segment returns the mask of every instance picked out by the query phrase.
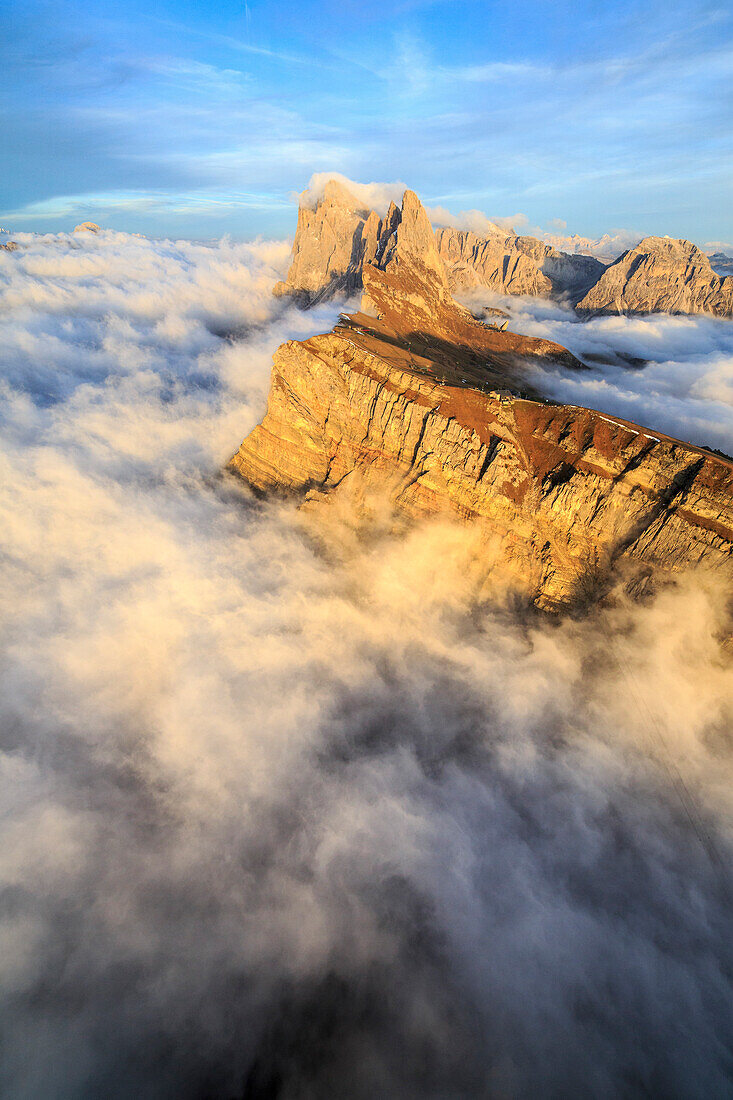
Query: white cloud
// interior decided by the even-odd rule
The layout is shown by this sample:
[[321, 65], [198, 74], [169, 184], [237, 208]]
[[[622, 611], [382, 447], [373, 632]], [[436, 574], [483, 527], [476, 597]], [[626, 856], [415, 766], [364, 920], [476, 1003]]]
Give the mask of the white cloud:
[[333, 179], [341, 184], [362, 204], [365, 211], [374, 210], [381, 216], [385, 215], [391, 202], [401, 205], [406, 186], [403, 182], [383, 183], [358, 183], [338, 172], [321, 172], [312, 174], [307, 188], [299, 195], [293, 196], [298, 200], [300, 205], [309, 208], [314, 208], [323, 196], [326, 184]]
[[[607, 263], [615, 259], [625, 251], [639, 243], [642, 238], [641, 234], [632, 230], [622, 229], [614, 229], [598, 238], [589, 238], [574, 234], [564, 234], [560, 232], [544, 231], [538, 228], [535, 235], [560, 251], [591, 255]], [[566, 223], [560, 219], [555, 219], [554, 223], [557, 230], [566, 228]], [[549, 227], [553, 228], [552, 221]]]
[[[0, 257], [4, 399], [0, 420], [1, 628], [0, 998], [7, 1046], [0, 1071], [0, 1092], [11, 1100], [34, 1095], [130, 1097], [234, 1096], [281, 1079], [284, 1095], [478, 1095], [488, 1082], [517, 1094], [619, 1094], [632, 1079], [649, 1092], [716, 1095], [726, 1089], [731, 1018], [729, 902], [721, 877], [680, 806], [669, 768], [681, 777], [721, 858], [730, 853], [732, 668], [719, 639], [730, 626], [720, 585], [688, 578], [639, 607], [619, 597], [594, 617], [553, 623], [519, 616], [483, 591], [487, 550], [465, 529], [437, 523], [363, 539], [333, 519], [333, 556], [318, 552], [292, 503], [255, 502], [244, 486], [221, 476], [221, 465], [262, 413], [276, 344], [329, 326], [339, 306], [301, 315], [269, 293], [287, 263], [287, 246], [157, 242], [107, 233], [23, 238], [21, 251]], [[694, 365], [717, 338], [696, 324], [650, 328], [645, 338]], [[636, 348], [642, 329], [621, 321], [614, 339]], [[567, 320], [549, 308], [533, 322], [558, 331]], [[611, 334], [585, 326], [603, 347]]]
[[287, 204], [268, 195], [243, 192], [221, 192], [205, 191], [185, 193], [162, 191], [129, 190], [57, 196], [28, 204], [21, 208], [3, 212], [1, 216], [8, 221], [37, 223], [46, 221], [54, 225], [64, 218], [83, 218], [87, 215], [106, 215], [107, 219], [124, 218], [131, 214], [188, 216], [194, 214], [199, 218], [210, 218], [244, 209], [273, 210], [285, 208]]
[[514, 226], [523, 225], [527, 220], [525, 215], [519, 214], [504, 218], [490, 219], [484, 214], [477, 210], [467, 210], [454, 214], [442, 206], [427, 206], [426, 210], [434, 226], [444, 226], [464, 230], [469, 230], [480, 237], [490, 237], [499, 234], [503, 236], [512, 231]]

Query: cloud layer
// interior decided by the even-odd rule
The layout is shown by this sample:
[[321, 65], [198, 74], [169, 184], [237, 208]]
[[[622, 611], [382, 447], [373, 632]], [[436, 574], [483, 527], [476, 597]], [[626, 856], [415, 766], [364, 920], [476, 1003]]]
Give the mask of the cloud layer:
[[322, 198], [328, 181], [334, 180], [343, 185], [363, 206], [366, 211], [375, 210], [380, 216], [384, 216], [392, 202], [401, 206], [406, 184], [399, 182], [386, 182], [360, 183], [349, 178], [338, 172], [328, 171], [312, 174], [307, 187], [299, 196], [299, 205], [313, 210]]
[[543, 299], [502, 297], [479, 291], [463, 296], [467, 305], [498, 303], [511, 314], [510, 328], [523, 334], [551, 339], [568, 348], [592, 368], [589, 372], [574, 374], [538, 371], [538, 382], [545, 391], [560, 400], [602, 410], [687, 441], [733, 453], [733, 327], [729, 321], [703, 316], [651, 315], [647, 317], [608, 316], [581, 322], [572, 310]]
[[[724, 1095], [730, 1084], [732, 1018], [729, 884], [721, 868], [731, 852], [733, 667], [720, 639], [730, 627], [724, 594], [703, 579], [685, 578], [640, 607], [619, 599], [594, 617], [549, 624], [482, 597], [482, 566], [469, 531], [435, 524], [367, 538], [336, 516], [325, 555], [291, 505], [257, 502], [220, 467], [264, 410], [272, 349], [282, 340], [328, 326], [337, 308], [302, 316], [269, 295], [287, 260], [287, 246], [156, 242], [109, 234], [26, 239], [22, 251], [0, 258], [5, 375], [1, 429], [2, 630], [0, 878], [3, 1050], [0, 1090], [8, 1098], [49, 1095], [129, 1097], [581, 1095]], [[693, 363], [700, 330], [673, 345]], [[550, 311], [533, 324], [568, 324]]]

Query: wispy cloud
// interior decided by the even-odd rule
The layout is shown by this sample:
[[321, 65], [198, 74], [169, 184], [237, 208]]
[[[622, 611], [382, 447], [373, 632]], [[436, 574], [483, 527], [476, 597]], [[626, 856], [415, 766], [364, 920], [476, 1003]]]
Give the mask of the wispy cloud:
[[306, 55], [300, 55], [251, 43], [239, 37], [204, 29], [199, 26], [193, 26], [177, 21], [163, 19], [157, 16], [147, 16], [149, 20], [163, 27], [170, 29], [183, 36], [198, 38], [219, 45], [224, 46], [236, 52], [253, 55], [281, 63], [309, 66], [317, 62], [314, 58]]
[[281, 210], [290, 209], [287, 201], [267, 193], [258, 194], [228, 191], [224, 193], [209, 192], [177, 193], [166, 190], [158, 191], [110, 191], [72, 195], [62, 195], [32, 203], [18, 209], [0, 212], [0, 219], [16, 222], [48, 222], [52, 225], [61, 219], [90, 217], [94, 215], [111, 219], [133, 213], [182, 217], [192, 215], [204, 219], [218, 217], [224, 212], [235, 212], [243, 208], [253, 210]]
[[310, 175], [333, 167], [352, 179], [403, 179], [435, 204], [457, 210], [523, 210], [534, 225], [558, 216], [587, 236], [598, 237], [613, 224], [705, 240], [729, 237], [730, 129], [726, 97], [731, 71], [730, 21], [688, 0], [675, 28], [657, 8], [641, 21], [628, 12], [625, 19], [578, 20], [562, 57], [554, 55], [541, 35], [507, 33], [517, 19], [553, 20], [551, 13], [504, 10], [491, 21], [477, 19], [471, 6], [435, 5], [427, 19], [406, 10], [400, 18], [331, 2], [318, 14], [286, 10], [277, 29], [265, 4], [234, 22], [200, 14], [185, 23], [151, 14], [130, 27], [111, 10], [73, 25], [38, 20], [26, 18], [4, 56], [15, 109], [4, 120], [4, 147], [9, 160], [0, 203], [7, 211], [59, 194], [131, 190], [288, 192], [302, 189]]

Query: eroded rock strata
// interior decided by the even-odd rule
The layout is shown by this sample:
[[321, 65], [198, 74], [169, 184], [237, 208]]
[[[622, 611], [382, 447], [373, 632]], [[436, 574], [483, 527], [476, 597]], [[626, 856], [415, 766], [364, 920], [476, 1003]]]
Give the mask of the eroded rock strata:
[[276, 285], [276, 294], [290, 294], [306, 306], [338, 294], [347, 296], [361, 290], [364, 265], [390, 269], [396, 249], [404, 248], [408, 240], [411, 252], [422, 257], [424, 263], [442, 271], [446, 286], [455, 292], [482, 286], [511, 295], [578, 296], [596, 281], [606, 266], [591, 256], [565, 254], [532, 237], [523, 237], [491, 225], [485, 239], [465, 230], [441, 229], [435, 232], [415, 192], [406, 190], [401, 207], [392, 202], [384, 218], [369, 210], [341, 183], [331, 179], [314, 209], [300, 205], [291, 265], [286, 280]]
[[348, 295], [361, 291], [365, 265], [389, 269], [397, 247], [403, 247], [408, 237], [413, 254], [422, 254], [424, 264], [443, 271], [445, 284], [454, 294], [481, 287], [503, 294], [554, 297], [570, 302], [586, 313], [707, 313], [725, 318], [733, 315], [733, 277], [716, 275], [706, 255], [688, 241], [650, 236], [609, 264], [582, 253], [565, 253], [536, 238], [516, 235], [489, 223], [485, 236], [448, 227], [434, 231], [415, 193], [407, 190], [401, 208], [392, 203], [384, 218], [366, 207], [341, 183], [331, 180], [315, 207], [300, 206], [291, 266], [285, 281], [277, 285], [275, 293], [292, 295], [305, 306], [334, 295]]
[[332, 180], [326, 186], [322, 197], [314, 210], [300, 206], [291, 264], [286, 280], [275, 285], [276, 295], [290, 294], [306, 306], [336, 295], [348, 296], [363, 289], [363, 268], [369, 264], [385, 270], [396, 270], [406, 259], [431, 273], [436, 284], [448, 291], [448, 277], [428, 218], [414, 191], [405, 191], [401, 208], [392, 203], [383, 219], [367, 209], [339, 182]]
[[267, 415], [244, 441], [229, 466], [257, 489], [309, 492], [313, 500], [347, 492], [352, 484], [387, 495], [397, 510], [414, 518], [447, 514], [477, 526], [519, 590], [542, 606], [554, 608], [571, 603], [618, 568], [674, 570], [701, 565], [730, 580], [733, 576], [733, 464], [699, 449], [590, 410], [548, 403], [529, 385], [527, 364], [535, 358], [563, 369], [583, 369], [566, 350], [554, 344], [494, 330], [475, 321], [444, 292], [439, 271], [412, 265], [405, 251], [399, 269], [363, 268], [363, 311], [343, 318], [331, 333], [284, 344], [275, 355]]
[[506, 233], [498, 229], [483, 239], [472, 232], [446, 228], [437, 230], [436, 235], [440, 255], [446, 265], [451, 289], [459, 292], [483, 286], [504, 294], [550, 297], [567, 297], [574, 300], [594, 284], [605, 269], [605, 265], [591, 256], [564, 253], [535, 238]]
[[691, 242], [671, 238], [647, 237], [608, 266], [598, 281], [577, 304], [579, 310], [591, 313], [654, 313], [693, 314], [706, 313], [729, 318], [733, 313], [733, 276], [721, 277], [715, 273], [707, 256]]

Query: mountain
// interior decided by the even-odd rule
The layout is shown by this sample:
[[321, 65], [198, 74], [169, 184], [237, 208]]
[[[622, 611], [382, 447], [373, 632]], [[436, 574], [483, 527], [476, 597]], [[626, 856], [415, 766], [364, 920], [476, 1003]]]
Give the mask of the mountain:
[[714, 272], [720, 276], [726, 276], [733, 275], [733, 257], [722, 251], [707, 252], [710, 264]]
[[[604, 269], [603, 263], [587, 255], [562, 253], [535, 238], [518, 236], [494, 226], [488, 237], [482, 238], [473, 233], [445, 227], [434, 233], [423, 207], [418, 234], [413, 233], [415, 250], [437, 270], [439, 256], [451, 290], [457, 292], [479, 286], [514, 295], [551, 295], [577, 297], [595, 283]], [[315, 208], [300, 204], [291, 265], [286, 280], [276, 285], [276, 294], [289, 294], [306, 306], [328, 297], [353, 294], [362, 288], [361, 273], [365, 264], [385, 265], [390, 259], [390, 246], [405, 211], [392, 202], [384, 218], [366, 208], [341, 182], [330, 180]]]
[[607, 267], [597, 282], [576, 305], [580, 311], [591, 313], [621, 313], [628, 314], [661, 312], [679, 314], [709, 313], [721, 317], [733, 316], [733, 277], [720, 277], [713, 271], [709, 258], [691, 242], [667, 237], [647, 237]]
[[456, 293], [479, 286], [485, 286], [505, 294], [520, 295], [570, 297], [575, 298], [593, 285], [604, 270], [604, 264], [590, 256], [559, 252], [550, 245], [531, 237], [499, 232], [483, 239], [469, 231], [444, 228], [436, 232], [440, 254], [447, 268], [451, 287]]
[[332, 180], [326, 184], [323, 195], [313, 210], [300, 205], [291, 263], [286, 281], [275, 284], [276, 295], [290, 294], [305, 306], [336, 295], [349, 296], [362, 288], [362, 271], [366, 264], [396, 268], [407, 255], [447, 293], [448, 280], [427, 215], [414, 192], [405, 191], [401, 209], [392, 202], [384, 218], [368, 210], [338, 181]]
[[[528, 365], [534, 361], [556, 370], [585, 369], [560, 345], [498, 331], [479, 322], [451, 298], [439, 247], [426, 242], [428, 219], [413, 192], [406, 192], [401, 209], [391, 208], [384, 220], [349, 211], [353, 263], [342, 264], [346, 251], [332, 270], [338, 279], [359, 280], [364, 285], [360, 312], [343, 317], [330, 333], [284, 344], [275, 355], [266, 417], [243, 442], [229, 467], [259, 491], [298, 492], [317, 509], [338, 498], [367, 499], [372, 492], [387, 497], [396, 511], [408, 517], [453, 515], [470, 526], [486, 547], [486, 568], [503, 568], [517, 592], [544, 608], [556, 609], [595, 596], [619, 572], [631, 579], [699, 564], [733, 578], [733, 463], [703, 450], [596, 411], [549, 402], [532, 386]], [[311, 265], [302, 268], [315, 290]], [[376, 262], [363, 264], [363, 255], [373, 255]]]
[[[426, 214], [413, 192], [407, 192], [421, 210], [419, 225], [412, 226], [412, 254], [441, 275], [448, 289], [457, 294], [481, 286], [503, 294], [554, 297], [575, 303], [581, 313], [708, 313], [722, 317], [733, 316], [733, 276], [721, 277], [712, 269], [710, 259], [692, 242], [649, 236], [608, 264], [581, 251], [565, 252], [535, 238], [513, 234], [489, 222], [487, 236], [481, 237], [470, 231], [443, 227], [434, 233]], [[367, 264], [383, 268], [389, 263], [400, 231], [404, 245], [409, 227], [400, 227], [405, 208], [392, 203], [383, 218], [365, 206], [341, 182], [331, 180], [313, 209], [301, 203], [290, 269], [285, 281], [277, 284], [275, 293], [291, 295], [304, 306], [338, 295], [350, 296], [362, 289], [362, 271]]]
[[620, 254], [638, 243], [640, 236], [630, 231], [624, 230], [615, 230], [610, 233], [606, 233], [596, 239], [584, 237], [577, 234], [563, 235], [559, 233], [553, 234], [545, 234], [542, 239], [559, 251], [573, 254], [582, 254], [592, 256], [599, 260], [605, 265], [614, 261]]

